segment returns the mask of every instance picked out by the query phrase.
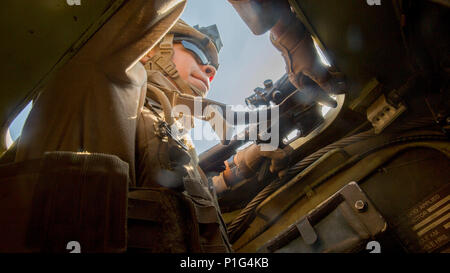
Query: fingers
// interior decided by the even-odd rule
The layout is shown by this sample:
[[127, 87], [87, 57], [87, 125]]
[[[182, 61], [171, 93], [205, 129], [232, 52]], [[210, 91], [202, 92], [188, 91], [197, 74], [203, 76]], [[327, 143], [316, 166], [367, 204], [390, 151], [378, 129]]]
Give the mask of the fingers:
[[285, 158], [287, 154], [286, 153], [283, 149], [277, 148], [276, 150], [272, 151], [260, 151], [260, 155], [264, 157], [266, 157], [272, 159], [279, 160]]
[[289, 160], [289, 156], [288, 152], [282, 149], [278, 148], [276, 150], [272, 151], [261, 151], [259, 152], [261, 156], [271, 159], [270, 172], [275, 173], [287, 167]]
[[338, 72], [334, 72], [328, 71], [327, 73], [328, 75], [326, 79], [327, 80], [319, 81], [315, 81], [320, 88], [329, 94], [342, 94], [346, 92], [347, 88], [345, 77], [343, 73]]
[[281, 170], [286, 168], [288, 164], [288, 160], [287, 157], [285, 157], [281, 159], [272, 159], [270, 167], [270, 171], [273, 173], [275, 173]]
[[276, 35], [276, 31], [272, 30], [271, 41], [274, 46], [281, 52], [286, 64], [286, 70], [293, 85], [298, 89], [302, 89], [305, 85], [304, 81], [308, 78], [315, 82], [322, 90], [329, 94], [343, 94], [346, 90], [345, 81], [341, 74], [335, 73], [316, 48], [315, 42], [301, 21], [296, 19], [295, 15], [289, 23], [284, 25], [277, 31], [279, 35]]

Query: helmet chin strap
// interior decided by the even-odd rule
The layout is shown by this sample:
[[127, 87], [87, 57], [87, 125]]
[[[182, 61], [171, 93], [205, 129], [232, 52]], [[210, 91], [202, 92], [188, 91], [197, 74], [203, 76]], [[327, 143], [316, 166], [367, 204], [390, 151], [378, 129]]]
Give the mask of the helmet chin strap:
[[158, 70], [163, 72], [163, 74], [173, 80], [182, 93], [188, 94], [193, 93], [198, 96], [204, 97], [206, 95], [197, 88], [188, 83], [181, 78], [175, 65], [172, 60], [174, 54], [173, 43], [174, 34], [168, 34], [163, 38], [158, 47], [155, 55], [150, 59], [146, 65], [147, 69], [152, 70]]

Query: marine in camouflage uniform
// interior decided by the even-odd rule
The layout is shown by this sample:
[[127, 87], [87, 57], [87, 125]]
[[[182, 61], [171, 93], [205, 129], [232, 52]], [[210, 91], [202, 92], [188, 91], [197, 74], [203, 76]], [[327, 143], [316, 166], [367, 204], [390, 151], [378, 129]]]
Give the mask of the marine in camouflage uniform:
[[148, 77], [148, 85], [146, 102], [138, 120], [136, 146], [136, 161], [137, 187], [130, 190], [129, 197], [130, 203], [128, 229], [129, 238], [128, 245], [129, 251], [141, 250], [155, 252], [230, 252], [231, 248], [227, 238], [225, 226], [221, 216], [213, 184], [199, 168], [197, 156], [186, 126], [171, 116], [177, 94], [185, 94], [205, 97], [206, 93], [181, 78], [172, 60], [174, 53], [174, 43], [181, 43], [185, 49], [192, 53], [200, 64], [218, 67], [218, 52], [222, 45], [215, 25], [205, 28], [194, 28], [179, 20], [176, 24], [152, 52], [152, 56], [145, 65]]

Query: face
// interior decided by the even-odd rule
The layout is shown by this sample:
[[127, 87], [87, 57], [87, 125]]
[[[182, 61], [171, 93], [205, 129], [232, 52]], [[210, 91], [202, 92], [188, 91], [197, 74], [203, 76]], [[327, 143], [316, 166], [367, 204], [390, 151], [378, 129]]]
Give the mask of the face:
[[206, 94], [210, 88], [210, 84], [216, 73], [216, 70], [213, 66], [200, 64], [196, 59], [195, 54], [190, 51], [185, 49], [182, 44], [178, 43], [174, 43], [174, 52], [173, 61], [176, 67], [181, 78], [185, 81], [194, 86]]
[[[203, 65], [198, 62], [195, 56], [195, 54], [190, 51], [185, 49], [183, 45], [179, 43], [174, 43], [174, 54], [172, 60], [176, 67], [181, 78], [186, 82], [192, 85], [202, 91], [206, 95], [210, 88], [210, 84], [216, 73], [216, 69], [210, 65]], [[141, 59], [141, 63], [145, 63], [153, 56], [153, 52], [150, 52], [148, 55]]]

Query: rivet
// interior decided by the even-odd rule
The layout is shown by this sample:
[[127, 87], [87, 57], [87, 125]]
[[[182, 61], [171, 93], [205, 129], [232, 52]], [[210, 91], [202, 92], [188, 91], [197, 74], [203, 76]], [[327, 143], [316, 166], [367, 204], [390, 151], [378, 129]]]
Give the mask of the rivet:
[[355, 202], [355, 206], [354, 204], [355, 208], [359, 211], [357, 212], [362, 212], [366, 210], [367, 206], [367, 204], [362, 200], [358, 200]]

